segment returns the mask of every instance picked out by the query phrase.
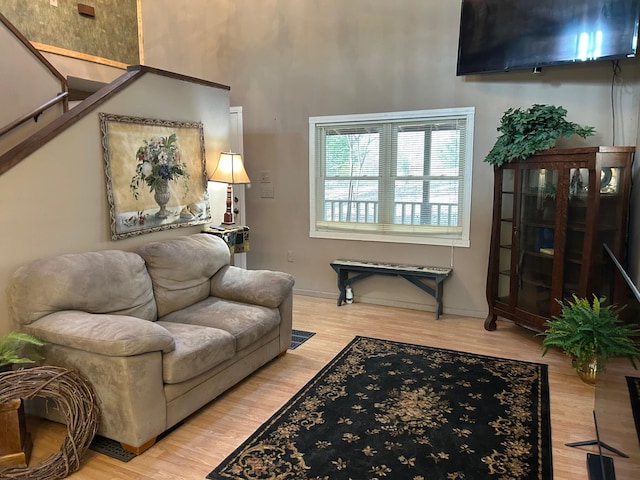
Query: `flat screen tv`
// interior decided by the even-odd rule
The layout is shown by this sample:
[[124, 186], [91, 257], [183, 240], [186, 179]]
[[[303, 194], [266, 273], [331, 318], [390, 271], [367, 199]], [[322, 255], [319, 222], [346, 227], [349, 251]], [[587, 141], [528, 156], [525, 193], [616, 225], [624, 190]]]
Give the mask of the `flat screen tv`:
[[462, 0], [457, 67], [457, 76], [465, 75], [531, 69], [535, 71], [548, 66], [635, 57], [637, 48], [638, 27], [640, 19], [640, 0]]

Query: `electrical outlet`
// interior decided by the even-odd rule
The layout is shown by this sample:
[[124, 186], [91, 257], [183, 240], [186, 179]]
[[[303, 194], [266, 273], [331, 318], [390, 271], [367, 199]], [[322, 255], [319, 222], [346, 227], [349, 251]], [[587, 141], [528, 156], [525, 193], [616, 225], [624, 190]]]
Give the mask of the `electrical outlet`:
[[287, 253], [287, 261], [290, 262], [294, 262], [294, 251], [292, 250], [288, 250]]
[[50, 5], [54, 7], [58, 7], [58, 0], [50, 0]]
[[270, 181], [270, 171], [266, 170], [262, 171], [261, 172], [261, 183], [269, 183]]
[[272, 184], [270, 183], [266, 183], [262, 185], [261, 192], [261, 197], [264, 198], [274, 198], [274, 188]]

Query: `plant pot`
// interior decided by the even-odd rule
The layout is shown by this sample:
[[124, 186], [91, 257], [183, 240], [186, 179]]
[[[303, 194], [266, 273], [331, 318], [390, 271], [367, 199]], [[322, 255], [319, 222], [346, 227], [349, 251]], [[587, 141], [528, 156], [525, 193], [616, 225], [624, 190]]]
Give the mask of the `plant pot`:
[[598, 361], [596, 356], [590, 359], [581, 363], [580, 363], [575, 360], [573, 362], [573, 367], [576, 371], [579, 377], [583, 382], [593, 386], [595, 386], [597, 373], [598, 373]]
[[0, 470], [6, 467], [21, 466], [25, 467], [28, 465], [32, 448], [32, 441], [26, 429], [26, 423], [23, 402], [21, 399], [14, 399], [0, 404], [0, 424], [2, 427], [2, 435], [0, 438]]

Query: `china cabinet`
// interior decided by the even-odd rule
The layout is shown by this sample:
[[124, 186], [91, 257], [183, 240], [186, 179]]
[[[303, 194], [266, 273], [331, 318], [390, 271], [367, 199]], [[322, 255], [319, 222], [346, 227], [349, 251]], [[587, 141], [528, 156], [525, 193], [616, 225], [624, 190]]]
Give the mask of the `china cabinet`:
[[506, 164], [494, 170], [494, 206], [486, 292], [489, 310], [484, 326], [488, 330], [495, 330], [497, 317], [502, 317], [536, 331], [542, 331], [547, 318], [560, 313], [560, 306], [556, 300], [568, 298], [573, 294], [583, 297], [603, 294], [606, 290], [605, 277], [602, 273], [605, 242], [618, 258], [624, 258], [627, 232], [627, 220], [631, 182], [631, 169], [635, 148], [601, 146], [570, 149], [553, 149], [537, 153], [527, 159]]

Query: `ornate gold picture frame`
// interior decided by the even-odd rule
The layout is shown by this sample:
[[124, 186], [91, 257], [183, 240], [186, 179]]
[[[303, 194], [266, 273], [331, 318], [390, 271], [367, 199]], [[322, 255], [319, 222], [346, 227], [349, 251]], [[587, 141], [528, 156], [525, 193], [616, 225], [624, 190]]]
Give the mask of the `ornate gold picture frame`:
[[166, 229], [203, 224], [211, 221], [206, 175], [203, 126], [201, 122], [179, 122], [99, 113], [110, 215], [112, 239], [115, 240]]

